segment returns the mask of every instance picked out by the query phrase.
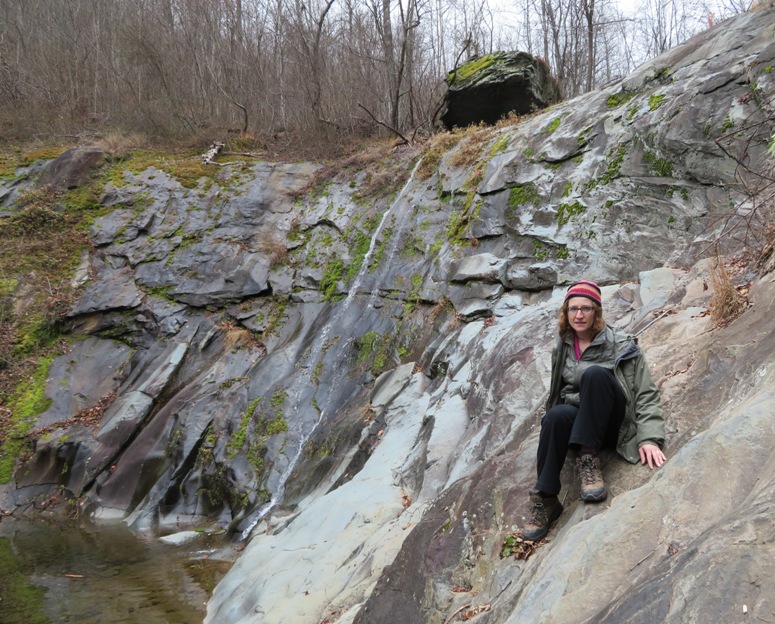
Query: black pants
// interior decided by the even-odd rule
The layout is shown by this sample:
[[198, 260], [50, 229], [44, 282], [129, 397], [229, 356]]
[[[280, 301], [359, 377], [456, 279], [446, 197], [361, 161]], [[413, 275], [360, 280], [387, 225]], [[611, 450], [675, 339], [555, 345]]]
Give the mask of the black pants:
[[553, 405], [542, 419], [537, 458], [537, 468], [538, 478], [535, 489], [551, 495], [559, 494], [561, 488], [560, 475], [569, 448], [591, 447], [597, 450], [604, 448], [615, 448], [625, 409], [625, 397], [612, 372], [599, 366], [591, 366], [583, 373], [580, 383], [580, 407], [564, 404]]

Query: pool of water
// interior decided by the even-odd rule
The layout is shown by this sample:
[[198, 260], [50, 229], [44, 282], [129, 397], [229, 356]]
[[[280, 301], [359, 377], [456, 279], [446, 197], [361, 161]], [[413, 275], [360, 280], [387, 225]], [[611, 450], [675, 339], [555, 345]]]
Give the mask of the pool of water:
[[161, 543], [153, 536], [132, 532], [123, 524], [86, 527], [8, 520], [0, 520], [0, 623], [5, 624], [52, 624], [67, 623], [90, 624], [192, 624], [203, 620], [207, 602], [215, 585], [230, 567], [230, 563], [209, 559], [205, 544], [196, 542], [189, 546], [172, 546]]

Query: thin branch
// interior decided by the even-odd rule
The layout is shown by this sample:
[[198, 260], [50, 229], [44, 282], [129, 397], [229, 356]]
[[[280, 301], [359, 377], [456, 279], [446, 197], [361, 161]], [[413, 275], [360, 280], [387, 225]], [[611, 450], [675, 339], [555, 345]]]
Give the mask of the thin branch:
[[457, 615], [462, 611], [467, 608], [472, 606], [472, 603], [470, 603], [462, 606], [455, 611], [445, 622], [445, 624], [450, 624]]
[[238, 156], [242, 156], [254, 158], [261, 158], [262, 156], [261, 154], [245, 152], [238, 152], [224, 151], [220, 153], [223, 155]]
[[373, 120], [376, 123], [391, 131], [404, 141], [407, 144], [412, 144], [401, 132], [389, 125], [382, 121], [378, 119], [365, 107], [360, 103], [357, 105], [364, 110]]

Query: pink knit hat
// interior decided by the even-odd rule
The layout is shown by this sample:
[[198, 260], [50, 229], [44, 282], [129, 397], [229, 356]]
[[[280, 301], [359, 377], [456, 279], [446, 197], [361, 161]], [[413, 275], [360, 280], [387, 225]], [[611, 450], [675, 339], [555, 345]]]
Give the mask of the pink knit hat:
[[572, 297], [585, 297], [593, 301], [599, 305], [602, 305], [601, 296], [601, 291], [598, 285], [593, 282], [585, 280], [580, 280], [570, 286], [565, 297], [565, 301]]

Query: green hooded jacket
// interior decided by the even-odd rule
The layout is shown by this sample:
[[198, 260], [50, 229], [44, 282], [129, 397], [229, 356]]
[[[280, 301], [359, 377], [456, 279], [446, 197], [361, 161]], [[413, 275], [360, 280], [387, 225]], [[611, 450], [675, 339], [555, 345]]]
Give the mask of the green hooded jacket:
[[[606, 325], [604, 330], [606, 342], [614, 345], [614, 374], [626, 398], [625, 414], [619, 432], [617, 446], [617, 452], [630, 462], [635, 463], [640, 462], [638, 448], [645, 443], [653, 443], [663, 448], [665, 435], [664, 418], [660, 403], [659, 392], [649, 373], [644, 357], [634, 337]], [[552, 372], [549, 396], [546, 407], [547, 411], [559, 402], [562, 385], [562, 373], [565, 360], [571, 347], [559, 335], [552, 353]]]

